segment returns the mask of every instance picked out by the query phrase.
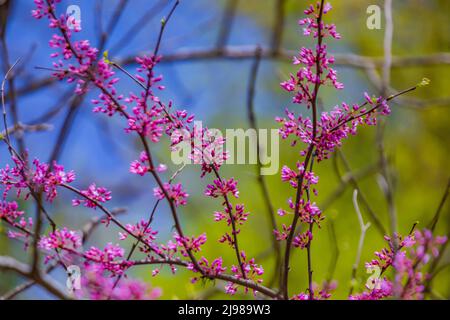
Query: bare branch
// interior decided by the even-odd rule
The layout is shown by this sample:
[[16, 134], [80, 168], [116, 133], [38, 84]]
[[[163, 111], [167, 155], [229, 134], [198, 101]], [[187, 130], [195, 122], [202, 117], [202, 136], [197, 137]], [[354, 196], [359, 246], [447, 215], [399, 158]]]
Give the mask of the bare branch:
[[351, 281], [351, 285], [349, 293], [350, 296], [353, 292], [356, 281], [356, 277], [357, 271], [360, 261], [364, 242], [365, 236], [367, 231], [370, 226], [370, 221], [366, 225], [363, 220], [363, 219], [358, 203], [358, 191], [355, 189], [353, 193], [353, 203], [358, 219], [361, 231], [358, 246], [355, 262], [352, 268]]
[[[261, 174], [262, 166], [260, 159], [261, 146], [259, 142], [259, 137], [256, 138], [258, 139], [257, 146], [257, 162], [256, 171], [257, 179], [263, 198], [269, 219], [270, 223], [269, 228], [269, 234], [272, 240], [272, 246], [275, 253], [275, 272], [269, 283], [271, 284], [274, 282], [281, 271], [281, 256], [280, 245], [273, 232], [273, 231], [277, 229], [277, 225], [275, 217], [275, 211], [271, 201], [268, 187], [264, 176]], [[258, 128], [257, 121], [254, 109], [255, 90], [261, 55], [261, 49], [257, 47], [255, 54], [255, 58], [251, 69], [247, 92], [247, 115], [250, 127], [256, 130]]]
[[33, 280], [39, 285], [55, 296], [61, 299], [71, 299], [71, 297], [65, 293], [65, 290], [60, 287], [53, 279], [46, 275], [37, 276], [36, 274], [32, 273], [32, 269], [27, 265], [11, 257], [5, 256], [0, 256], [0, 270], [13, 271], [25, 277]]
[[284, 27], [285, 13], [285, 8], [286, 0], [275, 0], [275, 16], [272, 34], [271, 45], [272, 55], [277, 55], [279, 51], [282, 44], [282, 40]]
[[220, 51], [226, 46], [230, 36], [231, 29], [233, 25], [233, 22], [237, 7], [239, 0], [228, 0], [223, 16], [216, 44], [217, 51]]
[[449, 179], [447, 184], [446, 189], [442, 198], [437, 209], [435, 214], [428, 227], [433, 233], [435, 229], [440, 217], [441, 213], [442, 210], [446, 202], [450, 192], [450, 179]]

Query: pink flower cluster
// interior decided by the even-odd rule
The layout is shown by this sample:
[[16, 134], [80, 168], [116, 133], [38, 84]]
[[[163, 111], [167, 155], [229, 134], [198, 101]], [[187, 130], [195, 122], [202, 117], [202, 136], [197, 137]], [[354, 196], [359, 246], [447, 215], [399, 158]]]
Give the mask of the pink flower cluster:
[[18, 204], [15, 201], [11, 202], [4, 201], [0, 201], [0, 221], [2, 220], [20, 231], [17, 231], [12, 229], [8, 230], [8, 237], [12, 239], [20, 238], [25, 239], [25, 248], [27, 248], [29, 243], [28, 242], [30, 235], [26, 230], [32, 228], [33, 224], [33, 219], [30, 217], [24, 217], [24, 212], [19, 210]]
[[80, 298], [95, 300], [151, 300], [158, 299], [161, 295], [162, 291], [158, 288], [152, 288], [144, 282], [132, 279], [123, 279], [116, 284], [115, 278], [105, 276], [105, 271], [100, 265], [88, 265], [83, 269], [81, 281], [81, 290], [76, 292], [77, 296]]
[[[54, 162], [52, 166], [45, 163], [41, 163], [37, 158], [32, 163], [34, 167], [30, 168], [25, 165], [24, 161], [16, 158], [12, 158], [16, 166], [12, 168], [8, 165], [4, 168], [0, 169], [0, 182], [4, 187], [3, 199], [5, 198], [11, 189], [15, 188], [17, 192], [17, 197], [20, 197], [22, 191], [32, 188], [37, 192], [41, 190], [46, 194], [46, 198], [50, 203], [57, 197], [57, 186], [64, 184], [69, 184], [75, 180], [75, 175], [73, 171], [65, 172], [63, 166]], [[30, 193], [29, 192], [25, 195], [25, 199], [29, 198]]]
[[[335, 290], [337, 287], [337, 283], [336, 281], [332, 281], [329, 283], [325, 280], [321, 287], [315, 283], [313, 285], [313, 289], [315, 294], [313, 298], [315, 300], [325, 300], [330, 298], [331, 296], [331, 292]], [[290, 299], [293, 300], [310, 300], [310, 295], [306, 293], [300, 293], [295, 295]]]
[[239, 192], [237, 188], [237, 181], [232, 178], [228, 180], [225, 180], [215, 179], [212, 184], [208, 184], [207, 186], [204, 194], [209, 197], [215, 198], [222, 197], [225, 195], [230, 194], [237, 198], [238, 198], [239, 194]]
[[13, 222], [24, 215], [24, 212], [18, 210], [18, 205], [16, 201], [12, 202], [0, 201], [0, 219], [4, 219], [10, 222]]
[[[164, 184], [165, 193], [166, 192], [168, 196], [173, 202], [175, 206], [179, 206], [188, 204], [187, 203], [187, 197], [189, 196], [183, 189], [183, 187], [181, 183], [171, 184], [167, 182], [167, 183]], [[161, 188], [157, 187], [155, 187], [153, 191], [156, 198], [161, 200], [165, 198], [165, 194]]]
[[380, 251], [375, 253], [377, 258], [367, 263], [365, 268], [380, 268], [382, 274], [391, 266], [395, 270], [393, 282], [386, 277], [377, 279], [373, 289], [369, 290], [357, 295], [350, 296], [350, 299], [372, 300], [376, 300], [388, 297], [395, 297], [405, 299], [423, 299], [425, 284], [430, 275], [427, 274], [426, 267], [430, 260], [439, 256], [439, 248], [448, 240], [447, 237], [433, 236], [431, 231], [426, 229], [422, 231], [415, 231], [415, 233], [404, 238], [396, 235], [395, 240], [385, 236], [390, 248], [384, 248]]
[[124, 254], [124, 249], [118, 245], [115, 245], [109, 242], [102, 250], [96, 247], [92, 247], [84, 253], [84, 256], [88, 265], [92, 262], [95, 264], [100, 264], [104, 271], [108, 271], [115, 275], [119, 275], [123, 273], [130, 265], [128, 262], [123, 260]]
[[305, 172], [304, 163], [297, 162], [297, 166], [298, 172], [296, 172], [285, 165], [282, 169], [281, 171], [281, 175], [282, 181], [287, 182], [295, 189], [299, 186], [298, 185], [297, 181], [299, 176], [303, 176], [305, 181], [307, 185], [314, 185], [318, 183], [319, 177], [314, 174], [313, 172], [309, 171]]
[[83, 199], [76, 199], [72, 200], [72, 206], [78, 206], [82, 204], [86, 207], [91, 208], [96, 208], [98, 204], [104, 203], [112, 199], [110, 191], [103, 187], [97, 187], [95, 183], [92, 183], [86, 190], [82, 190], [81, 193], [87, 198]]
[[39, 247], [45, 250], [50, 251], [54, 249], [75, 250], [79, 249], [81, 246], [81, 238], [79, 234], [75, 231], [70, 230], [66, 228], [60, 230], [58, 229], [53, 232], [51, 232], [46, 236], [42, 236], [39, 242]]
[[[309, 108], [315, 97], [314, 86], [318, 83], [323, 85], [329, 82], [337, 89], [343, 89], [343, 84], [337, 81], [337, 72], [330, 67], [335, 61], [334, 56], [327, 56], [327, 46], [323, 44], [319, 44], [314, 50], [305, 47], [301, 48], [298, 56], [294, 57], [293, 62], [294, 65], [302, 65], [303, 67], [299, 69], [296, 75], [290, 75], [290, 79], [281, 84], [282, 88], [289, 92], [296, 92], [292, 102], [299, 104], [306, 103]], [[330, 35], [336, 39], [340, 39], [340, 35], [336, 32], [336, 28], [334, 24], [326, 25], [322, 20], [319, 27], [316, 21], [320, 8], [320, 3], [315, 7], [311, 6], [309, 9], [305, 10], [305, 14], [314, 17], [308, 17], [299, 21], [299, 25], [304, 26], [304, 35], [308, 36], [312, 34], [314, 38], [317, 38], [320, 30], [322, 38]], [[327, 3], [328, 10], [323, 9], [325, 15], [332, 7]], [[325, 77], [322, 76], [326, 73]]]
[[312, 233], [308, 230], [308, 231], [299, 234], [294, 238], [293, 243], [294, 247], [300, 248], [303, 249], [307, 247], [307, 246], [313, 238], [313, 237]]
[[[253, 280], [256, 283], [261, 283], [264, 281], [260, 277], [264, 274], [264, 270], [262, 266], [255, 263], [255, 258], [248, 259], [245, 253], [243, 251], [240, 253], [243, 265], [242, 269], [244, 270], [244, 278]], [[238, 286], [234, 283], [228, 282], [225, 288], [226, 293], [233, 295], [237, 292]], [[243, 276], [241, 272], [241, 267], [233, 265], [231, 268], [231, 272], [233, 273], [236, 278], [242, 278]], [[243, 291], [246, 293], [250, 290], [246, 287]]]
[[[306, 144], [315, 146], [315, 156], [318, 162], [328, 158], [333, 151], [342, 144], [342, 140], [351, 135], [355, 135], [357, 127], [362, 124], [376, 125], [376, 114], [388, 115], [390, 111], [385, 99], [381, 97], [374, 99], [365, 93], [366, 103], [360, 105], [355, 104], [350, 108], [346, 103], [342, 103], [342, 107], [336, 105], [331, 112], [322, 112], [317, 122], [317, 132], [314, 132], [312, 120], [308, 117], [300, 115], [296, 117], [294, 113], [286, 109], [286, 118], [279, 117], [275, 120], [281, 124], [280, 133], [283, 139], [294, 136], [293, 145], [300, 141]], [[325, 85], [330, 82], [337, 89], [343, 89], [343, 84], [337, 81], [337, 73], [331, 66], [335, 60], [333, 56], [328, 56], [326, 45], [321, 44], [317, 46], [315, 50], [303, 47], [300, 51], [299, 56], [294, 57], [293, 65], [302, 65], [296, 75], [290, 75], [290, 79], [280, 84], [286, 91], [294, 93], [293, 103], [306, 104], [307, 108], [311, 107], [316, 98], [315, 93], [316, 85]], [[318, 38], [320, 29], [321, 38], [331, 36], [336, 39], [340, 39], [340, 35], [336, 31], [335, 24], [326, 24], [322, 21], [319, 27], [316, 21], [320, 8], [320, 2], [315, 6], [311, 5], [304, 13], [311, 16], [300, 20], [299, 24], [304, 26], [304, 34]], [[332, 8], [328, 3], [323, 9], [324, 15]], [[303, 150], [301, 154], [305, 155], [307, 150]], [[372, 108], [364, 108], [367, 104]]]
[[[223, 266], [223, 262], [222, 258], [217, 258], [215, 259], [210, 263], [207, 258], [203, 257], [199, 260], [199, 265], [202, 269], [205, 274], [209, 276], [216, 276], [221, 274], [225, 272], [227, 268]], [[192, 263], [190, 264], [189, 264], [187, 268], [195, 273], [199, 272], [195, 268]], [[193, 277], [191, 280], [192, 284], [196, 282], [200, 279], [197, 277]]]
[[191, 250], [193, 252], [197, 252], [201, 251], [201, 246], [205, 244], [207, 240], [206, 233], [204, 233], [197, 237], [191, 236], [193, 237], [181, 237], [180, 235], [176, 234], [175, 233], [174, 238], [179, 249], [182, 255], [186, 257], [188, 256], [187, 250]]
[[231, 195], [238, 199], [239, 195], [239, 192], [237, 188], [237, 181], [233, 178], [225, 180], [219, 178], [214, 180], [212, 184], [208, 184], [205, 190], [204, 194], [209, 197], [214, 198], [222, 198], [223, 211], [217, 211], [214, 213], [215, 221], [217, 222], [225, 220], [228, 226], [233, 226], [232, 234], [226, 232], [218, 241], [222, 243], [228, 243], [231, 247], [235, 247], [235, 241], [234, 237], [241, 231], [235, 227], [244, 224], [247, 220], [249, 213], [245, 212], [245, 208], [243, 204], [232, 205], [228, 197]]

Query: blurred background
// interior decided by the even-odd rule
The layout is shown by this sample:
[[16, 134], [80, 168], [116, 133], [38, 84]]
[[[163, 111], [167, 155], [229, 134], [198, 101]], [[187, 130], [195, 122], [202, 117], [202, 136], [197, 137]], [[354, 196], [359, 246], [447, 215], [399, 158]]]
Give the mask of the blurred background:
[[[339, 283], [333, 298], [346, 299], [359, 237], [359, 225], [351, 199], [356, 186], [366, 201], [361, 206], [365, 220], [373, 223], [367, 233], [357, 277], [356, 293], [362, 291], [367, 277], [363, 262], [371, 260], [374, 252], [385, 246], [381, 229], [389, 230], [389, 210], [395, 209], [398, 217], [398, 232], [406, 235], [416, 221], [421, 229], [430, 223], [444, 194], [450, 175], [450, 112], [449, 0], [406, 0], [393, 2], [394, 33], [392, 47], [393, 62], [389, 87], [395, 92], [415, 85], [424, 77], [431, 79], [431, 85], [392, 103], [392, 114], [378, 131], [374, 127], [362, 129], [357, 137], [350, 138], [336, 157], [314, 167], [320, 178], [318, 203], [326, 217], [321, 229], [315, 232], [312, 253], [315, 282], [334, 279]], [[160, 53], [169, 58], [155, 69], [163, 75], [166, 88], [160, 96], [165, 100], [173, 100], [177, 109], [186, 109], [211, 128], [247, 128], [247, 88], [256, 44], [263, 48], [263, 57], [256, 84], [255, 109], [260, 128], [277, 128], [274, 117], [283, 115], [286, 106], [300, 113], [302, 107], [291, 104], [291, 96], [278, 87], [296, 67], [291, 65], [290, 52], [311, 44], [297, 23], [310, 1], [296, 0], [182, 0], [167, 26]], [[2, 1], [2, 72], [19, 57], [23, 58], [14, 83], [17, 93], [15, 101], [20, 122], [26, 124], [48, 123], [52, 130], [25, 133], [23, 139], [31, 157], [47, 161], [52, 153], [57, 155], [58, 162], [77, 173], [76, 187], [86, 188], [92, 181], [111, 190], [114, 197], [108, 207], [125, 207], [127, 211], [119, 217], [126, 224], [147, 217], [154, 203], [152, 180], [129, 174], [129, 165], [141, 152], [138, 141], [123, 132], [123, 119], [93, 114], [90, 100], [98, 94], [94, 91], [82, 98], [74, 98], [72, 86], [49, 80], [49, 72], [35, 67], [51, 67], [49, 40], [52, 34], [46, 22], [33, 19], [30, 13], [34, 6], [30, 0]], [[336, 55], [338, 75], [346, 88], [338, 92], [329, 88], [322, 90], [321, 103], [325, 111], [342, 102], [355, 103], [361, 101], [363, 91], [380, 95], [380, 78], [383, 55], [384, 23], [383, 1], [369, 0], [353, 1], [330, 1], [334, 8], [326, 17], [326, 21], [335, 23], [342, 36], [342, 41], [326, 39], [330, 52]], [[81, 8], [82, 31], [76, 36], [109, 51], [110, 58], [123, 62], [126, 69], [133, 73], [136, 66], [128, 61], [137, 54], [152, 52], [162, 19], [174, 3], [168, 0], [102, 0], [61, 1], [60, 10], [74, 3]], [[274, 260], [271, 250], [271, 227], [258, 184], [255, 165], [228, 165], [223, 167], [223, 176], [239, 179], [240, 200], [251, 213], [248, 223], [242, 227], [239, 245], [265, 267], [267, 281], [272, 277]], [[210, 178], [200, 179], [198, 166], [187, 166], [178, 177], [190, 194], [188, 205], [179, 211], [186, 234], [199, 234], [207, 230], [208, 241], [203, 252], [208, 258], [223, 256], [228, 265], [234, 262], [234, 251], [216, 241], [225, 230], [222, 225], [214, 222], [214, 211], [220, 209], [220, 202], [203, 197], [203, 191]], [[190, 273], [180, 269], [175, 277], [166, 271], [153, 279], [149, 268], [136, 268], [130, 274], [163, 289], [163, 298], [227, 298], [221, 291], [221, 283], [189, 284]], [[62, 191], [62, 195], [50, 209], [58, 224], [78, 229], [100, 212], [70, 206], [71, 195]], [[306, 251], [294, 250], [291, 280], [292, 295], [307, 288]], [[287, 208], [287, 200], [294, 192], [278, 175], [266, 176], [274, 209]], [[450, 295], [449, 255], [445, 254], [440, 271], [433, 282], [433, 297], [448, 299]], [[161, 242], [168, 241], [173, 231], [169, 210], [161, 205], [154, 221]], [[7, 240], [4, 226], [0, 225], [0, 255], [11, 255], [26, 262], [20, 243]], [[108, 242], [119, 242], [115, 226], [106, 230], [101, 226], [90, 240], [91, 244], [102, 246]], [[288, 141], [280, 141], [280, 169], [283, 164], [294, 167], [299, 158], [297, 150], [290, 147]], [[369, 30], [366, 25], [368, 5], [380, 5], [382, 17], [381, 29]], [[153, 146], [157, 159], [169, 166], [167, 178], [178, 168], [171, 164], [166, 142]], [[24, 281], [12, 273], [0, 274], [0, 295]], [[436, 233], [445, 236], [449, 231], [449, 202], [442, 209]], [[52, 297], [36, 286], [17, 297], [46, 299]], [[124, 93], [139, 91], [133, 82], [124, 77], [117, 87]], [[392, 201], [387, 201], [381, 186], [386, 171], [389, 178]], [[9, 162], [6, 147], [0, 149], [0, 167]], [[380, 164], [380, 149], [388, 161], [383, 174]], [[56, 270], [53, 275], [65, 282], [65, 272]], [[21, 203], [24, 210], [34, 213], [31, 203]], [[277, 217], [278, 224], [287, 223], [291, 218]], [[179, 55], [193, 52], [204, 53], [195, 57]], [[373, 215], [379, 218], [379, 226], [372, 219]], [[121, 243], [129, 250], [131, 243]]]

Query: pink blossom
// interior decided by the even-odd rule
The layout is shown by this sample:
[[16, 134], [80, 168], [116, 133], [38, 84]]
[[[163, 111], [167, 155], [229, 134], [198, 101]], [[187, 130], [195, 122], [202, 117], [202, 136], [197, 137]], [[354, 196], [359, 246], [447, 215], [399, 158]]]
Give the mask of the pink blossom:
[[108, 243], [103, 250], [93, 246], [83, 254], [87, 261], [88, 266], [90, 263], [99, 264], [105, 270], [109, 271], [114, 274], [122, 274], [128, 266], [122, 259], [124, 256], [124, 249], [117, 245], [113, 245], [112, 243]]
[[[12, 188], [16, 188], [18, 197], [21, 195], [22, 191], [28, 189], [30, 186], [37, 190], [42, 189], [46, 195], [46, 199], [51, 202], [57, 197], [57, 186], [64, 184], [69, 184], [75, 180], [75, 175], [73, 171], [65, 172], [63, 166], [54, 162], [51, 168], [47, 163], [42, 163], [36, 158], [32, 163], [33, 167], [24, 166], [23, 162], [16, 158], [12, 158], [15, 164], [15, 168], [11, 168], [7, 165], [4, 169], [0, 169], [0, 184], [5, 185], [4, 198]], [[25, 197], [26, 200], [30, 194], [28, 192]]]
[[180, 251], [183, 256], [187, 257], [188, 255], [186, 250], [191, 250], [192, 252], [196, 252], [201, 251], [201, 249], [202, 245], [206, 243], [207, 240], [206, 233], [204, 233], [197, 237], [191, 236], [193, 237], [181, 237], [180, 235], [176, 234], [175, 233], [174, 238], [178, 247]]
[[39, 242], [39, 248], [41, 248], [49, 251], [55, 249], [71, 249], [75, 250], [81, 247], [81, 238], [79, 234], [75, 231], [70, 230], [66, 228], [60, 230], [58, 229], [53, 232], [51, 232], [46, 236], [42, 236]]
[[[181, 183], [173, 184], [168, 183], [164, 183], [164, 188], [167, 193], [169, 197], [174, 203], [175, 206], [185, 205], [187, 204], [187, 200], [188, 194], [184, 191], [183, 191]], [[165, 198], [165, 195], [161, 188], [157, 187], [153, 189], [155, 197], [160, 200]]]
[[24, 212], [18, 210], [18, 206], [17, 202], [13, 201], [13, 202], [0, 201], [0, 219], [4, 219], [11, 222], [15, 221], [15, 220], [24, 215]]
[[86, 207], [91, 208], [96, 208], [98, 203], [104, 203], [112, 199], [111, 192], [106, 189], [107, 188], [101, 187], [97, 187], [95, 183], [92, 183], [86, 190], [82, 190], [81, 193], [89, 199], [76, 199], [72, 200], [72, 206], [78, 206], [82, 204]]
[[115, 286], [116, 280], [113, 278], [105, 276], [105, 271], [102, 267], [96, 266], [86, 266], [82, 272], [81, 292], [77, 292], [78, 297], [87, 299], [96, 300], [153, 300], [159, 298], [161, 295], [161, 289], [150, 287], [147, 283], [135, 279], [123, 278]]
[[300, 248], [303, 249], [307, 247], [310, 242], [313, 238], [313, 237], [312, 233], [308, 230], [308, 231], [299, 234], [294, 238], [293, 243], [294, 247]]
[[208, 184], [204, 193], [207, 196], [215, 198], [226, 195], [231, 194], [235, 197], [238, 198], [239, 194], [239, 192], [237, 188], [237, 181], [232, 178], [228, 180], [215, 179], [212, 184]]

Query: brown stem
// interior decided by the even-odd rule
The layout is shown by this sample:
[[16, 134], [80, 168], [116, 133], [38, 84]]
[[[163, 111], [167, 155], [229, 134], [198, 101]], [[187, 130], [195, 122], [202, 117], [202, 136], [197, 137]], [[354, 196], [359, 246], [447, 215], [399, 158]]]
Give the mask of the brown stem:
[[[227, 195], [223, 194], [224, 203], [227, 207], [228, 210], [232, 228], [233, 246], [234, 247], [237, 260], [243, 278], [246, 279], [246, 275], [242, 261], [238, 243], [237, 232], [236, 224], [235, 222], [235, 218], [233, 214], [233, 207], [230, 202]], [[223, 183], [223, 181], [217, 170], [212, 163], [211, 167], [217, 179], [222, 183]]]
[[[299, 217], [299, 208], [300, 200], [303, 194], [303, 184], [304, 176], [309, 166], [309, 162], [313, 155], [314, 143], [311, 143], [308, 148], [307, 155], [305, 159], [304, 168], [303, 172], [298, 177], [294, 217], [291, 225], [291, 229], [286, 242], [285, 258], [283, 280], [281, 288], [284, 298], [288, 300], [288, 279], [290, 255], [291, 247]], [[314, 89], [313, 100], [311, 101], [313, 122], [313, 134], [312, 141], [315, 141], [317, 130], [317, 101], [320, 84], [320, 61], [319, 57], [321, 48], [323, 35], [322, 34], [322, 28], [323, 6], [324, 0], [321, 0], [319, 16], [316, 19], [318, 27], [318, 45], [316, 51], [316, 79]], [[312, 287], [311, 255], [308, 248], [308, 268], [309, 290], [310, 299], [312, 299], [314, 294]], [[310, 232], [312, 229], [312, 222], [310, 225]]]

